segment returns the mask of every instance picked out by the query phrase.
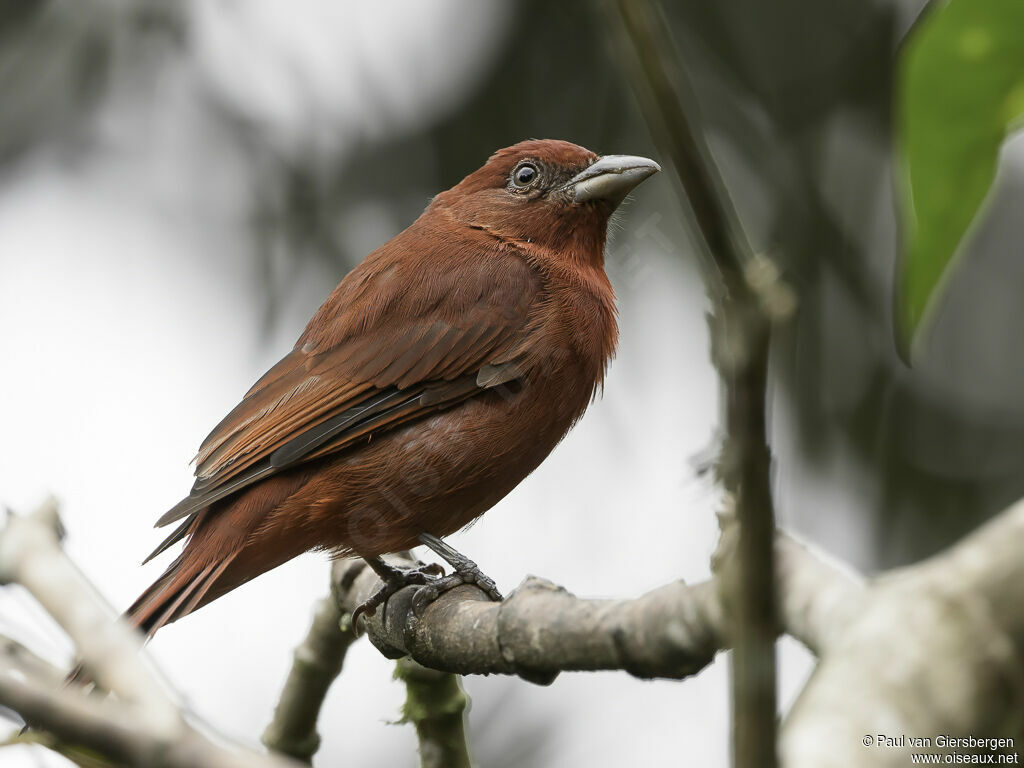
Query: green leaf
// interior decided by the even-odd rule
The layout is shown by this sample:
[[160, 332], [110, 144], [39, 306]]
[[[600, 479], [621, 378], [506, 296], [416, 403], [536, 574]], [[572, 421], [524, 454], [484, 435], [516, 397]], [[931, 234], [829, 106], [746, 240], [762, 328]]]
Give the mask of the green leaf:
[[898, 120], [905, 175], [904, 226], [905, 236], [899, 314], [904, 343], [911, 341], [941, 280], [992, 185], [1001, 145], [1024, 111], [1024, 0], [953, 0], [933, 11], [913, 30], [902, 54], [899, 76]]

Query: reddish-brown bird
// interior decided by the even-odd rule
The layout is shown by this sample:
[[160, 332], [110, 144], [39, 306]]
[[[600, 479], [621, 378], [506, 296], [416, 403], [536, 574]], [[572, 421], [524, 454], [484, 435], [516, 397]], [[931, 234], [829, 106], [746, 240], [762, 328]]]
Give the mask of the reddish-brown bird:
[[[526, 141], [500, 151], [455, 187], [438, 195], [410, 227], [371, 254], [342, 280], [311, 320], [292, 351], [266, 373], [201, 444], [192, 494], [159, 519], [157, 526], [182, 521], [150, 558], [185, 538], [183, 551], [127, 611], [132, 622], [149, 634], [261, 574], [311, 549], [363, 556], [385, 580], [385, 588], [365, 606], [369, 611], [403, 584], [431, 582], [432, 593], [470, 579], [500, 598], [493, 584], [468, 561], [438, 539], [459, 530], [496, 503], [538, 466], [581, 416], [601, 383], [617, 340], [614, 297], [603, 263], [608, 218], [628, 192], [659, 168], [651, 159], [626, 156], [602, 157], [564, 140]], [[422, 543], [432, 547], [453, 565], [455, 573], [440, 582], [423, 572], [399, 572], [378, 557]]]

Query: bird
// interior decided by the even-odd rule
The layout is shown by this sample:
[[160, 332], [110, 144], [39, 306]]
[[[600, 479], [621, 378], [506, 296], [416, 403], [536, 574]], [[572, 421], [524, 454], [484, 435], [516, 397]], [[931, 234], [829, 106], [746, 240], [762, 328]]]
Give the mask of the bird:
[[[372, 252], [341, 281], [310, 320], [292, 350], [262, 376], [200, 445], [191, 493], [157, 520], [156, 527], [178, 524], [145, 562], [183, 541], [181, 552], [125, 613], [130, 622], [147, 636], [304, 552], [315, 550], [363, 558], [381, 577], [382, 587], [358, 609], [369, 614], [397, 590], [414, 583], [431, 598], [460, 583], [476, 583], [493, 599], [502, 599], [496, 585], [469, 559], [442, 541], [495, 505], [539, 465], [570, 430], [600, 391], [618, 339], [614, 291], [603, 266], [609, 219], [629, 191], [661, 168], [650, 158], [624, 155], [602, 156], [563, 140], [528, 140], [500, 150], [455, 186], [436, 195], [411, 226]], [[433, 549], [454, 568], [446, 577], [437, 566], [401, 569], [381, 557], [423, 544]]]

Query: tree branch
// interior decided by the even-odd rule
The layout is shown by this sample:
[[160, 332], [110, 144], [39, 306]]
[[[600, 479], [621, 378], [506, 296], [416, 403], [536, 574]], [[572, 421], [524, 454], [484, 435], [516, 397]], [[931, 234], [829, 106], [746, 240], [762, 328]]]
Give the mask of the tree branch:
[[[676, 581], [632, 600], [583, 600], [544, 579], [530, 577], [502, 603], [493, 603], [476, 587], [465, 585], [444, 594], [417, 616], [412, 609], [415, 586], [398, 592], [373, 617], [360, 618], [360, 628], [366, 631], [372, 643], [391, 659], [408, 655], [426, 667], [460, 674], [511, 674], [542, 685], [552, 682], [560, 671], [624, 670], [637, 677], [683, 679], [701, 670], [727, 645], [725, 620], [720, 603], [720, 589], [715, 580], [689, 585]], [[813, 649], [827, 647], [834, 632], [832, 624], [855, 607], [862, 591], [858, 580], [832, 565], [782, 532], [776, 535], [779, 624]], [[376, 575], [359, 560], [336, 561], [332, 576], [343, 611], [351, 611], [382, 585]], [[393, 560], [400, 565], [416, 565], [410, 560]]]
[[116, 614], [87, 582], [79, 570], [66, 556], [60, 546], [63, 530], [59, 520], [56, 500], [49, 498], [32, 514], [24, 517], [9, 513], [7, 524], [0, 535], [0, 584], [18, 583], [25, 587], [64, 629], [75, 643], [91, 675], [101, 687], [116, 693], [121, 699], [135, 707], [138, 720], [154, 735], [171, 738], [179, 732], [182, 722], [176, 707], [163, 692], [161, 682], [141, 660], [141, 640], [131, 628], [115, 619]]
[[774, 553], [774, 514], [770, 480], [771, 459], [766, 431], [768, 358], [772, 322], [789, 315], [795, 302], [768, 258], [754, 256], [713, 159], [705, 143], [699, 121], [699, 107], [683, 65], [675, 56], [664, 18], [649, 0], [616, 0], [617, 17], [627, 42], [627, 64], [633, 68], [637, 94], [655, 140], [671, 160], [708, 257], [704, 280], [715, 307], [710, 324], [713, 361], [723, 384], [725, 442], [717, 470], [725, 488], [732, 494], [740, 526], [736, 556], [726, 566], [732, 573], [723, 573], [724, 601], [734, 647], [732, 656], [733, 758], [737, 768], [770, 768], [776, 764]]
[[23, 669], [12, 663], [6, 658], [0, 658], [0, 702], [17, 713], [29, 724], [48, 722], [47, 730], [65, 742], [87, 746], [108, 756], [115, 761], [132, 765], [150, 764], [157, 751], [152, 740], [140, 738], [124, 706], [110, 700], [94, 700], [75, 691], [41, 683], [25, 674]]
[[316, 728], [319, 713], [328, 690], [341, 671], [348, 648], [357, 638], [351, 630], [350, 615], [341, 611], [333, 593], [317, 602], [312, 624], [305, 638], [294, 652], [292, 666], [283, 688], [271, 722], [264, 731], [262, 742], [270, 749], [309, 763], [320, 746], [320, 738]]
[[[1024, 613], [1024, 579], [1021, 556], [1024, 551], [1024, 502], [1020, 502], [945, 552], [913, 566], [885, 574], [869, 585], [860, 598], [832, 618], [820, 617], [832, 627], [825, 635], [823, 658], [789, 714], [780, 736], [780, 752], [787, 768], [894, 768], [909, 764], [909, 751], [970, 752], [963, 748], [950, 750], [879, 746], [878, 735], [931, 737], [944, 733], [956, 737], [1010, 737], [1019, 745], [1024, 736]], [[864, 745], [866, 735], [873, 743]]]
[[407, 697], [403, 710], [403, 720], [415, 726], [419, 743], [420, 768], [470, 768], [471, 764], [466, 738], [464, 718], [469, 699], [463, 690], [456, 675], [427, 668], [408, 658], [401, 658], [396, 664], [395, 677], [403, 681], [407, 689]]
[[847, 567], [836, 563], [826, 556], [780, 531], [776, 536], [775, 552], [776, 574], [776, 604], [779, 628], [801, 642], [816, 656], [821, 657], [842, 637], [844, 628], [861, 609], [864, 593], [864, 580]]
[[84, 664], [99, 683], [117, 698], [102, 698], [59, 683], [50, 667], [32, 654], [26, 655], [13, 640], [0, 645], [0, 704], [18, 713], [32, 728], [41, 728], [66, 744], [87, 747], [123, 764], [169, 768], [287, 768], [296, 764], [283, 759], [229, 748], [214, 743], [188, 725], [154, 673], [141, 661], [142, 639], [125, 623], [113, 619], [113, 613], [60, 548], [61, 528], [55, 503], [51, 498], [32, 515], [22, 517], [10, 514], [0, 534], [0, 584], [18, 583], [27, 588], [74, 640]]
[[[717, 591], [710, 582], [689, 586], [677, 581], [632, 600], [591, 600], [578, 598], [548, 581], [531, 576], [502, 603], [493, 603], [475, 586], [464, 585], [445, 593], [416, 616], [411, 608], [415, 588], [402, 589], [371, 617], [360, 618], [360, 626], [386, 657], [397, 658], [407, 654], [426, 667], [461, 674], [511, 674], [539, 684], [550, 684], [561, 671], [624, 670], [637, 677], [682, 679], [704, 668], [722, 646], [722, 620]], [[378, 577], [358, 560], [337, 561], [334, 576], [343, 610], [351, 611], [381, 586]], [[414, 566], [412, 561], [392, 561], [401, 565]]]

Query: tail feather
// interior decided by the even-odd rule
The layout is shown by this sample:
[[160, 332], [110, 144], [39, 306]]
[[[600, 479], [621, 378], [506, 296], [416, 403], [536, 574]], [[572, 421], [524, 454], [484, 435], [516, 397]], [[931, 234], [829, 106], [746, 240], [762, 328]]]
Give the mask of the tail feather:
[[185, 548], [161, 576], [125, 612], [129, 621], [151, 637], [162, 627], [181, 618], [252, 578], [279, 565], [313, 546], [316, 542], [302, 525], [282, 526], [279, 520], [273, 530], [265, 530], [275, 509], [290, 496], [303, 481], [305, 476], [297, 473], [287, 473], [272, 478], [244, 491], [236, 497], [213, 505], [183, 523], [157, 550], [154, 555], [180, 540], [186, 539]]
[[[189, 614], [202, 604], [215, 598], [219, 592], [211, 595], [211, 590], [244, 548], [245, 534], [217, 519], [210, 520], [200, 516], [190, 522], [189, 530], [179, 534], [179, 538], [189, 536], [185, 548], [160, 577], [138, 597], [125, 613], [126, 618], [150, 638], [161, 628]], [[225, 585], [220, 584], [221, 592]]]
[[190, 517], [184, 521], [169, 535], [142, 561], [142, 565], [146, 564], [151, 560], [161, 554], [186, 536], [193, 526], [194, 518]]
[[[194, 568], [190, 568], [183, 555], [176, 559], [160, 578], [155, 582], [129, 607], [124, 616], [132, 625], [142, 631], [147, 637], [151, 637], [162, 627], [187, 615], [197, 608], [219, 578], [235, 558], [236, 552], [220, 563], [210, 563], [196, 573]], [[91, 676], [80, 662], [71, 671], [65, 679], [65, 685], [83, 686], [93, 682]]]
[[[184, 549], [159, 578], [140, 595], [124, 614], [124, 619], [151, 638], [162, 627], [180, 619], [238, 586], [312, 548], [317, 544], [317, 539], [301, 525], [265, 529], [269, 515], [306, 479], [300, 473], [287, 473], [275, 477], [243, 492], [236, 498], [212, 506], [179, 526], [150, 557], [183, 539], [187, 540]], [[67, 678], [68, 683], [87, 684], [91, 678], [80, 664]]]
[[162, 627], [186, 615], [191, 611], [185, 609], [188, 604], [199, 601], [212, 585], [210, 578], [211, 573], [218, 570], [213, 562], [198, 569], [182, 557], [177, 559], [160, 578], [147, 589], [126, 612], [126, 616], [130, 622], [144, 632], [147, 636], [151, 636]]
[[208, 576], [214, 566], [210, 563], [199, 574], [189, 579], [184, 586], [177, 590], [169, 589], [166, 599], [153, 603], [155, 610], [146, 614], [146, 623], [144, 628], [147, 634], [152, 635], [163, 626], [185, 615], [186, 612], [181, 610], [183, 604], [190, 599], [195, 592], [203, 593], [203, 585], [207, 583]]
[[181, 616], [188, 615], [198, 608], [200, 604], [207, 600], [207, 598], [212, 599], [220, 593], [213, 593], [213, 588], [218, 582], [220, 578], [225, 571], [233, 562], [237, 553], [235, 553], [218, 564], [205, 579], [200, 589], [194, 590], [190, 599], [180, 609]]

